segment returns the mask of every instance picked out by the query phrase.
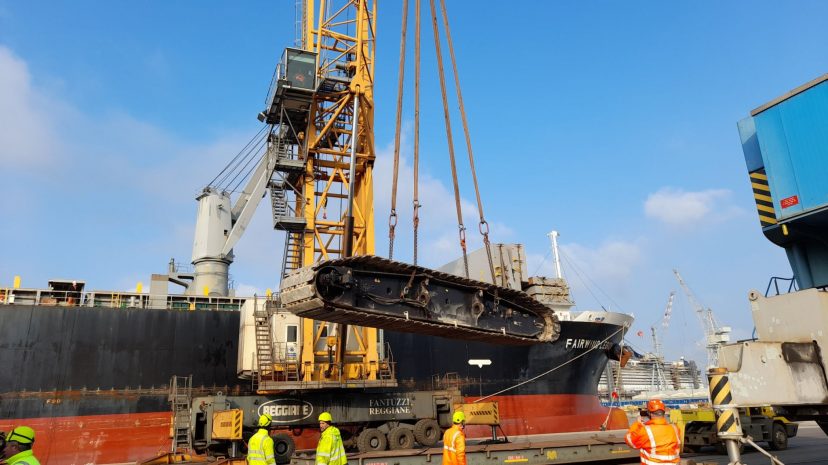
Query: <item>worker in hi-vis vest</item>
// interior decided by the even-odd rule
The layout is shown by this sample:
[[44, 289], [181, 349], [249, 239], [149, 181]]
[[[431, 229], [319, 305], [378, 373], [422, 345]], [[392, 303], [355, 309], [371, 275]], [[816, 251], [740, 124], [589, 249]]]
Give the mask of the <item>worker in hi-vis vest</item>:
[[668, 423], [665, 417], [666, 406], [660, 399], [651, 399], [647, 405], [650, 420], [646, 421], [643, 415], [631, 426], [625, 438], [626, 443], [632, 448], [639, 449], [641, 465], [655, 465], [680, 463], [681, 438], [678, 428], [674, 425]]
[[252, 436], [248, 442], [247, 464], [252, 465], [275, 465], [274, 442], [270, 436], [267, 428], [272, 424], [272, 416], [268, 414], [262, 414], [258, 421], [259, 430]]
[[316, 451], [316, 465], [347, 465], [347, 459], [339, 429], [332, 425], [333, 421], [332, 415], [328, 412], [322, 412], [318, 418], [320, 429], [322, 433]]
[[39, 461], [33, 454], [32, 448], [35, 437], [34, 430], [27, 426], [18, 426], [10, 431], [4, 438], [0, 439], [0, 463], [11, 465], [40, 465]]
[[467, 465], [465, 450], [465, 436], [464, 432], [465, 424], [465, 414], [461, 411], [456, 411], [452, 416], [453, 426], [446, 430], [443, 437], [443, 456], [442, 465]]

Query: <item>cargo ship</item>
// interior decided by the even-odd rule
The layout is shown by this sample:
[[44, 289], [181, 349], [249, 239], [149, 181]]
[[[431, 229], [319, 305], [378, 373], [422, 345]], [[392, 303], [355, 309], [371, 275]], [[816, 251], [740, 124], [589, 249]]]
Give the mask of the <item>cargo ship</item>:
[[[266, 125], [200, 194], [190, 274], [171, 265], [167, 273], [152, 276], [149, 292], [88, 291], [83, 281], [53, 280], [44, 288], [22, 289], [18, 282], [0, 290], [0, 360], [5, 368], [0, 375], [0, 430], [26, 424], [36, 430], [35, 452], [43, 464], [60, 465], [133, 462], [173, 450], [170, 398], [172, 376], [192, 376], [192, 395], [257, 393], [257, 356], [269, 352], [295, 360], [304, 328], [321, 338], [309, 358], [334, 351], [325, 344], [334, 327], [304, 327], [299, 316], [261, 311], [273, 297], [232, 298], [228, 283], [234, 248], [246, 229], [259, 201], [269, 193], [274, 230], [285, 231], [282, 277], [324, 258], [374, 255], [373, 165], [375, 160], [373, 83], [376, 9], [363, 2], [348, 2], [341, 8], [316, 8], [304, 1], [304, 48], [287, 48], [274, 74], [260, 119]], [[575, 312], [565, 280], [529, 277], [521, 246], [496, 246], [500, 257], [485, 263], [482, 252], [468, 254], [472, 266], [453, 261], [440, 271], [481, 281], [491, 272], [489, 284], [523, 292], [553, 309], [559, 326], [550, 342], [510, 345], [388, 330], [381, 332], [376, 349], [385, 360], [393, 358], [395, 389], [457, 387], [468, 402], [483, 398], [498, 402], [502, 432], [508, 437], [628, 427], [625, 413], [601, 407], [596, 387], [609, 359], [619, 357], [620, 345], [633, 317], [615, 312]], [[298, 448], [313, 446], [318, 430], [293, 430]], [[470, 437], [490, 435], [491, 430], [468, 428]], [[328, 376], [334, 363], [328, 362], [328, 372], [308, 370], [308, 374]], [[180, 294], [168, 291], [170, 283], [186, 287]], [[480, 234], [489, 234], [481, 210]], [[342, 338], [341, 354], [347, 354], [348, 338]], [[273, 332], [263, 339], [256, 328]], [[471, 360], [486, 360], [480, 367], [470, 365]], [[463, 249], [465, 254], [465, 227], [461, 227]], [[268, 324], [256, 319], [265, 312]], [[470, 314], [474, 304], [461, 308]]]
[[[0, 360], [5, 368], [0, 376], [0, 430], [23, 424], [34, 427], [38, 436], [35, 449], [42, 462], [56, 465], [132, 462], [170, 451], [171, 410], [168, 402], [170, 378], [174, 375], [192, 375], [194, 393], [252, 393], [250, 372], [254, 368], [250, 346], [252, 314], [264, 299], [121, 292], [84, 291], [85, 282], [53, 279], [45, 289], [0, 288]], [[613, 351], [621, 341], [633, 317], [618, 312], [572, 311], [568, 288], [563, 280], [551, 279], [555, 295], [535, 296], [548, 301], [560, 319], [560, 336], [555, 342], [517, 346], [466, 341], [428, 335], [383, 331], [384, 346], [393, 354], [399, 388], [439, 389], [449, 386], [458, 387], [468, 402], [483, 398], [499, 402], [502, 432], [509, 437], [568, 431], [583, 431], [627, 427], [624, 414], [600, 406], [597, 386]], [[299, 335], [288, 327], [299, 324], [298, 318], [281, 322], [274, 345], [289, 348]], [[297, 431], [297, 447], [311, 447], [319, 432]], [[470, 437], [491, 435], [488, 428], [469, 427]], [[469, 360], [488, 360], [487, 366], [470, 366]]]

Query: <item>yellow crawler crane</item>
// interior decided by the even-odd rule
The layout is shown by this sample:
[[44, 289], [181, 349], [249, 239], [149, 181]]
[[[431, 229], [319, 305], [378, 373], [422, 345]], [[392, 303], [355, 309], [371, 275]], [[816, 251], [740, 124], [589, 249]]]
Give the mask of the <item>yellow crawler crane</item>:
[[[271, 143], [283, 156], [276, 155], [276, 169], [286, 172], [283, 183], [274, 187], [283, 189], [284, 217], [275, 219], [277, 228], [287, 232], [284, 274], [319, 261], [374, 253], [373, 168], [375, 158], [373, 133], [374, 107], [373, 97], [376, 3], [371, 0], [305, 0], [302, 5], [302, 49], [287, 49], [272, 86], [267, 108], [259, 118], [277, 128]], [[330, 329], [326, 324], [303, 318], [301, 326], [301, 346], [297, 380], [261, 379], [258, 390], [261, 394], [296, 387], [375, 386], [397, 385], [390, 364], [379, 357], [377, 329], [340, 324]]]

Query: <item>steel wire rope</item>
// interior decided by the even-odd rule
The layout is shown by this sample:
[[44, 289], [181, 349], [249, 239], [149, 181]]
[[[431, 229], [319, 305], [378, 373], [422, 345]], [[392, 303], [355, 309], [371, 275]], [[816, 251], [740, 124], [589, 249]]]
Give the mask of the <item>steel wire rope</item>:
[[429, 0], [432, 19], [432, 26], [440, 85], [449, 155], [455, 202], [455, 208], [457, 215], [459, 239], [463, 257], [465, 277], [469, 278], [469, 269], [466, 245], [465, 228], [462, 216], [462, 210], [453, 140], [447, 96], [445, 77], [437, 16], [435, 4], [435, 0]]
[[[601, 304], [601, 300], [593, 293], [589, 285], [585, 282], [583, 277], [579, 273], [578, 268], [571, 259], [561, 251], [561, 255], [567, 263], [572, 269], [575, 274], [599, 305], [606, 311], [606, 308]], [[626, 339], [625, 343], [631, 347], [634, 351], [643, 353], [644, 351], [637, 347]], [[616, 305], [620, 311], [620, 306], [599, 287], [593, 282], [606, 297]], [[617, 376], [620, 380], [620, 367]], [[622, 337], [626, 337], [626, 333], [625, 335]], [[591, 281], [591, 279], [587, 277]]]
[[405, 64], [407, 26], [408, 18], [408, 0], [403, 0], [402, 25], [401, 30], [400, 53], [398, 87], [396, 121], [394, 149], [393, 171], [392, 180], [391, 205], [389, 216], [389, 249], [388, 258], [393, 259], [395, 232], [397, 221], [396, 203], [397, 197], [399, 169], [401, 126], [402, 118]]
[[[266, 144], [267, 138], [261, 138], [255, 145], [249, 148], [243, 158], [238, 160], [232, 171], [229, 171], [227, 174], [219, 184], [218, 187], [224, 190], [232, 190], [230, 187], [238, 178], [255, 158], [262, 146]], [[234, 173], [236, 174], [230, 179], [226, 179]], [[244, 162], [243, 166], [240, 165]]]
[[415, 67], [414, 90], [414, 131], [413, 154], [413, 185], [412, 208], [413, 250], [413, 264], [417, 266], [418, 256], [419, 210], [421, 206], [419, 202], [419, 146], [420, 124], [420, 86], [421, 64], [421, 0], [415, 0]]
[[628, 323], [624, 323], [621, 328], [618, 329], [595, 345], [584, 352], [576, 356], [571, 358], [547, 371], [509, 387], [485, 396], [473, 401], [472, 403], [476, 403], [504, 393], [543, 377], [583, 357], [593, 351], [598, 349], [603, 343], [608, 341], [618, 333], [623, 331], [628, 327]]
[[[600, 305], [600, 301], [592, 292], [589, 288], [586, 282], [581, 278], [577, 265], [575, 265], [574, 260], [570, 260], [568, 256], [561, 249], [561, 255], [567, 262], [572, 268], [574, 272], [578, 275], [582, 282], [587, 287], [589, 291]], [[615, 305], [618, 310], [621, 311], [621, 306], [605, 291], [593, 280], [584, 272], [585, 278], [602, 293], [606, 299], [608, 299], [611, 303]], [[606, 311], [603, 305], [600, 306]]]
[[531, 276], [537, 276], [542, 266], [550, 256], [552, 252], [550, 251], [552, 250], [548, 250], [546, 254], [536, 268], [534, 272]]
[[[238, 177], [238, 181], [229, 192], [237, 192], [242, 183], [246, 181], [261, 162], [267, 154], [266, 150], [262, 151], [261, 150], [265, 144], [266, 140], [264, 138], [252, 153], [247, 162], [237, 174], [230, 183], [231, 185]], [[256, 163], [248, 168], [248, 167], [255, 159]], [[246, 171], [243, 176], [239, 177], [245, 169]], [[261, 151], [261, 153], [258, 157], [254, 156]]]
[[[587, 291], [595, 300], [602, 309], [606, 310], [598, 296], [593, 293], [592, 290], [588, 284], [576, 269], [573, 266], [573, 271], [580, 282], [583, 284]], [[568, 258], [562, 254], [561, 255], [564, 260], [568, 265], [572, 266]], [[573, 293], [570, 291], [570, 295]]]
[[[484, 211], [475, 166], [470, 134], [466, 112], [462, 95], [460, 82], [453, 42], [451, 35], [445, 0], [440, 0], [441, 11], [446, 35], [446, 39], [450, 54], [459, 109], [462, 121], [470, 167], [475, 193], [479, 216], [479, 223], [478, 227], [483, 239], [484, 246], [486, 250], [492, 281], [496, 284], [496, 278], [489, 237], [489, 226], [484, 216]], [[466, 272], [468, 277], [468, 266], [466, 263]]]
[[225, 173], [236, 160], [240, 156], [244, 153], [253, 142], [260, 137], [261, 133], [266, 130], [270, 126], [266, 125], [260, 129], [234, 157], [208, 184], [208, 186], [212, 186], [223, 174], [225, 177], [219, 184], [225, 179], [227, 175]]

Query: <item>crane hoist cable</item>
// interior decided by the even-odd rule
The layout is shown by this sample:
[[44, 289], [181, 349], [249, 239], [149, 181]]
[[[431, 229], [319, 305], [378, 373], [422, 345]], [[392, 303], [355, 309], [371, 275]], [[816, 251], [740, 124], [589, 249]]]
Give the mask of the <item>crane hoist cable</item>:
[[462, 210], [454, 148], [453, 138], [447, 96], [444, 70], [437, 15], [434, 0], [429, 0], [431, 12], [433, 33], [442, 100], [448, 148], [451, 170], [455, 203], [455, 208], [457, 216], [459, 239], [463, 257], [465, 276], [469, 278], [469, 271], [466, 242], [465, 227], [462, 216]]
[[[421, 7], [420, 0], [415, 0], [415, 44], [414, 111], [413, 195], [412, 203], [413, 249], [413, 264], [416, 265], [418, 261], [418, 242], [419, 220], [419, 163], [420, 89], [419, 85], [420, 77], [420, 37]], [[401, 137], [401, 126], [404, 90], [404, 78], [407, 26], [408, 22], [408, 0], [404, 0], [403, 7], [400, 54], [400, 70], [399, 77], [395, 137], [394, 162], [393, 171], [391, 208], [389, 216], [389, 259], [393, 258], [395, 231], [397, 223], [396, 201], [398, 189], [399, 165], [399, 160]]]
[[408, 0], [403, 0], [402, 23], [401, 31], [400, 54], [397, 105], [394, 150], [393, 172], [392, 183], [391, 204], [389, 218], [389, 253], [388, 258], [393, 260], [393, 254], [395, 231], [397, 220], [396, 203], [398, 186], [399, 166], [402, 113], [403, 105], [403, 100], [405, 65], [406, 39], [408, 17]]
[[[466, 228], [463, 221], [462, 206], [446, 86], [437, 9], [434, 0], [430, 0], [430, 8], [444, 115], [458, 225], [459, 240], [462, 251], [465, 275], [469, 276], [469, 270], [466, 241]], [[480, 221], [478, 229], [482, 236], [487, 255], [492, 282], [497, 282], [489, 235], [489, 225], [485, 217], [476, 170], [467, 115], [465, 111], [456, 59], [445, 2], [441, 0], [440, 9], [450, 55], [457, 99], [460, 110], [468, 156]], [[408, 0], [404, 0], [403, 5], [397, 103], [391, 207], [389, 215], [389, 258], [393, 258], [394, 246], [398, 216], [396, 208], [397, 204], [402, 117], [404, 97], [405, 56], [408, 19]], [[420, 64], [421, 0], [415, 0], [415, 99], [413, 182], [413, 230], [414, 240], [413, 263], [417, 264], [418, 254], [419, 208], [419, 144]]]
[[413, 236], [413, 264], [417, 266], [418, 251], [419, 211], [420, 206], [419, 199], [419, 145], [420, 123], [420, 86], [421, 64], [421, 0], [415, 0], [415, 76], [414, 83], [415, 99], [414, 126], [413, 165], [413, 191], [412, 206], [413, 210], [412, 214]]
[[454, 77], [456, 93], [463, 126], [471, 173], [477, 202], [479, 217], [479, 231], [482, 236], [488, 259], [491, 274], [492, 282], [496, 282], [494, 267], [489, 238], [489, 226], [485, 218], [475, 166], [470, 134], [467, 118], [464, 105], [456, 60], [446, 7], [445, 0], [440, 0], [441, 11], [449, 50], [451, 59]]

